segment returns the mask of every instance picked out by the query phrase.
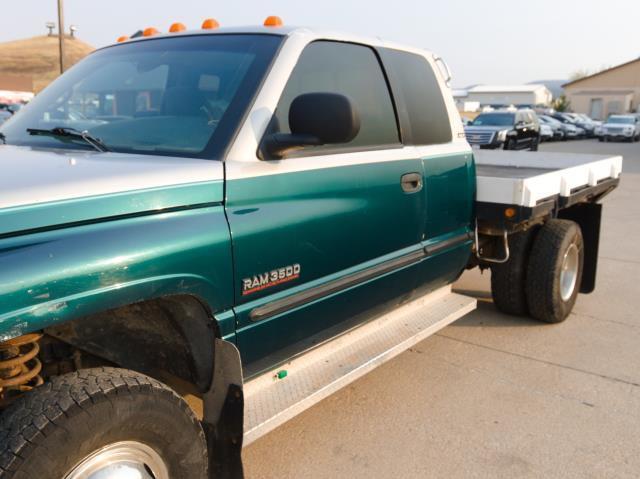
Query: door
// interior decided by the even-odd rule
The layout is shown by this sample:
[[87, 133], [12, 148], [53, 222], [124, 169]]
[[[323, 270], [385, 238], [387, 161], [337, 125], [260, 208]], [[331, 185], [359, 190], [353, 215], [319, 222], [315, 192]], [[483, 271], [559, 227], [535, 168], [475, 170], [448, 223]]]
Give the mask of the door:
[[599, 120], [603, 119], [603, 102], [602, 98], [592, 98], [590, 105], [590, 111], [589, 115], [592, 119]]
[[415, 288], [415, 262], [422, 256], [421, 237], [424, 206], [421, 181], [410, 181], [423, 175], [422, 162], [411, 148], [404, 148], [401, 143], [393, 101], [377, 53], [367, 46], [318, 40], [306, 46], [284, 88], [268, 133], [288, 131], [288, 107], [297, 95], [312, 92], [331, 92], [348, 96], [359, 113], [361, 126], [358, 134], [350, 143], [331, 147], [309, 147], [282, 160], [255, 160], [247, 174], [228, 174], [226, 207], [232, 236], [236, 283], [237, 343], [245, 364], [258, 364], [266, 367], [304, 348], [332, 327], [337, 331], [346, 320], [355, 321], [408, 297]]
[[[443, 86], [438, 82], [434, 68], [423, 55], [392, 49], [381, 49], [383, 61], [399, 108], [404, 143], [413, 145], [423, 164], [425, 213], [423, 224], [422, 241], [426, 255], [417, 268], [418, 295], [453, 281], [466, 265], [470, 255], [471, 235], [473, 228], [473, 211], [475, 195], [475, 170], [472, 153], [463, 136], [456, 135], [451, 126], [451, 117], [444, 99]], [[458, 120], [454, 115], [453, 121], [457, 126]]]

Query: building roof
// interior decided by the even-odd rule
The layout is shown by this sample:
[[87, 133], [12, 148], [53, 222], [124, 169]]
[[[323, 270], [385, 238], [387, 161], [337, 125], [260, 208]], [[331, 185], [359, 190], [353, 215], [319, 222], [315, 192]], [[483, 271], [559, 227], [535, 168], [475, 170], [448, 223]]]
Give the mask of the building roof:
[[473, 87], [469, 89], [469, 93], [533, 93], [541, 89], [547, 89], [546, 86], [539, 84], [527, 84], [523, 85], [480, 85]]
[[612, 71], [635, 63], [640, 61], [640, 57], [624, 63], [623, 63], [601, 71], [566, 83], [561, 86], [564, 88], [568, 86], [573, 85], [582, 81], [593, 78], [597, 76], [605, 74]]

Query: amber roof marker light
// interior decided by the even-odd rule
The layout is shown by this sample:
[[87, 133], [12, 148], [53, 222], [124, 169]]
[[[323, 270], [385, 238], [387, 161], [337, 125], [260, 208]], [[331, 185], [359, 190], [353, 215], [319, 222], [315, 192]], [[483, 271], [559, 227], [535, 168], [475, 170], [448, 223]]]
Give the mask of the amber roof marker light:
[[170, 26], [169, 31], [171, 33], [176, 33], [181, 32], [186, 30], [186, 26], [182, 23], [178, 22], [175, 22]]
[[511, 207], [509, 207], [505, 209], [504, 212], [505, 217], [510, 219], [515, 217], [517, 212], [515, 208]]
[[123, 36], [118, 37], [117, 41], [118, 43], [127, 41], [129, 38], [129, 37], [125, 35]]
[[154, 27], [147, 27], [149, 28], [145, 28], [142, 35], [145, 37], [153, 36], [158, 34], [160, 32]]
[[270, 16], [266, 18], [264, 22], [264, 26], [269, 27], [282, 27], [283, 23], [282, 19], [278, 16]]
[[204, 29], [215, 29], [219, 27], [220, 26], [217, 20], [213, 18], [208, 18], [203, 21], [201, 28]]

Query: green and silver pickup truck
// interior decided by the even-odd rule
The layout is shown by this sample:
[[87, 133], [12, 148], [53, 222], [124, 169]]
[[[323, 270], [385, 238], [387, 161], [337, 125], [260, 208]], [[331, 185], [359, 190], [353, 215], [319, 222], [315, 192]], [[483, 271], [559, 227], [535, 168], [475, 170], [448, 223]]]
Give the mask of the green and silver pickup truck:
[[445, 62], [428, 52], [375, 39], [283, 26], [272, 18], [265, 27], [205, 29], [157, 35], [154, 30], [96, 51], [60, 77], [0, 129], [0, 476], [8, 478], [217, 478], [242, 476], [241, 447], [475, 308], [476, 299], [452, 292], [451, 285], [466, 268], [490, 268], [494, 302], [500, 310], [553, 323], [567, 318], [579, 292], [590, 293], [595, 284], [602, 197], [618, 186], [622, 157], [476, 151], [469, 146], [448, 85], [450, 78]]

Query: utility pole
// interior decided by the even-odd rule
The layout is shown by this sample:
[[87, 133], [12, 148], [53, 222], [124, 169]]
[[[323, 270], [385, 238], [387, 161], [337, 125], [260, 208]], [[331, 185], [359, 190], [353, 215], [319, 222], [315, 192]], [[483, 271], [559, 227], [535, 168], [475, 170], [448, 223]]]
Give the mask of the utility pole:
[[58, 10], [58, 28], [59, 50], [59, 59], [60, 73], [62, 74], [64, 71], [64, 21], [63, 4], [63, 0], [57, 0]]

